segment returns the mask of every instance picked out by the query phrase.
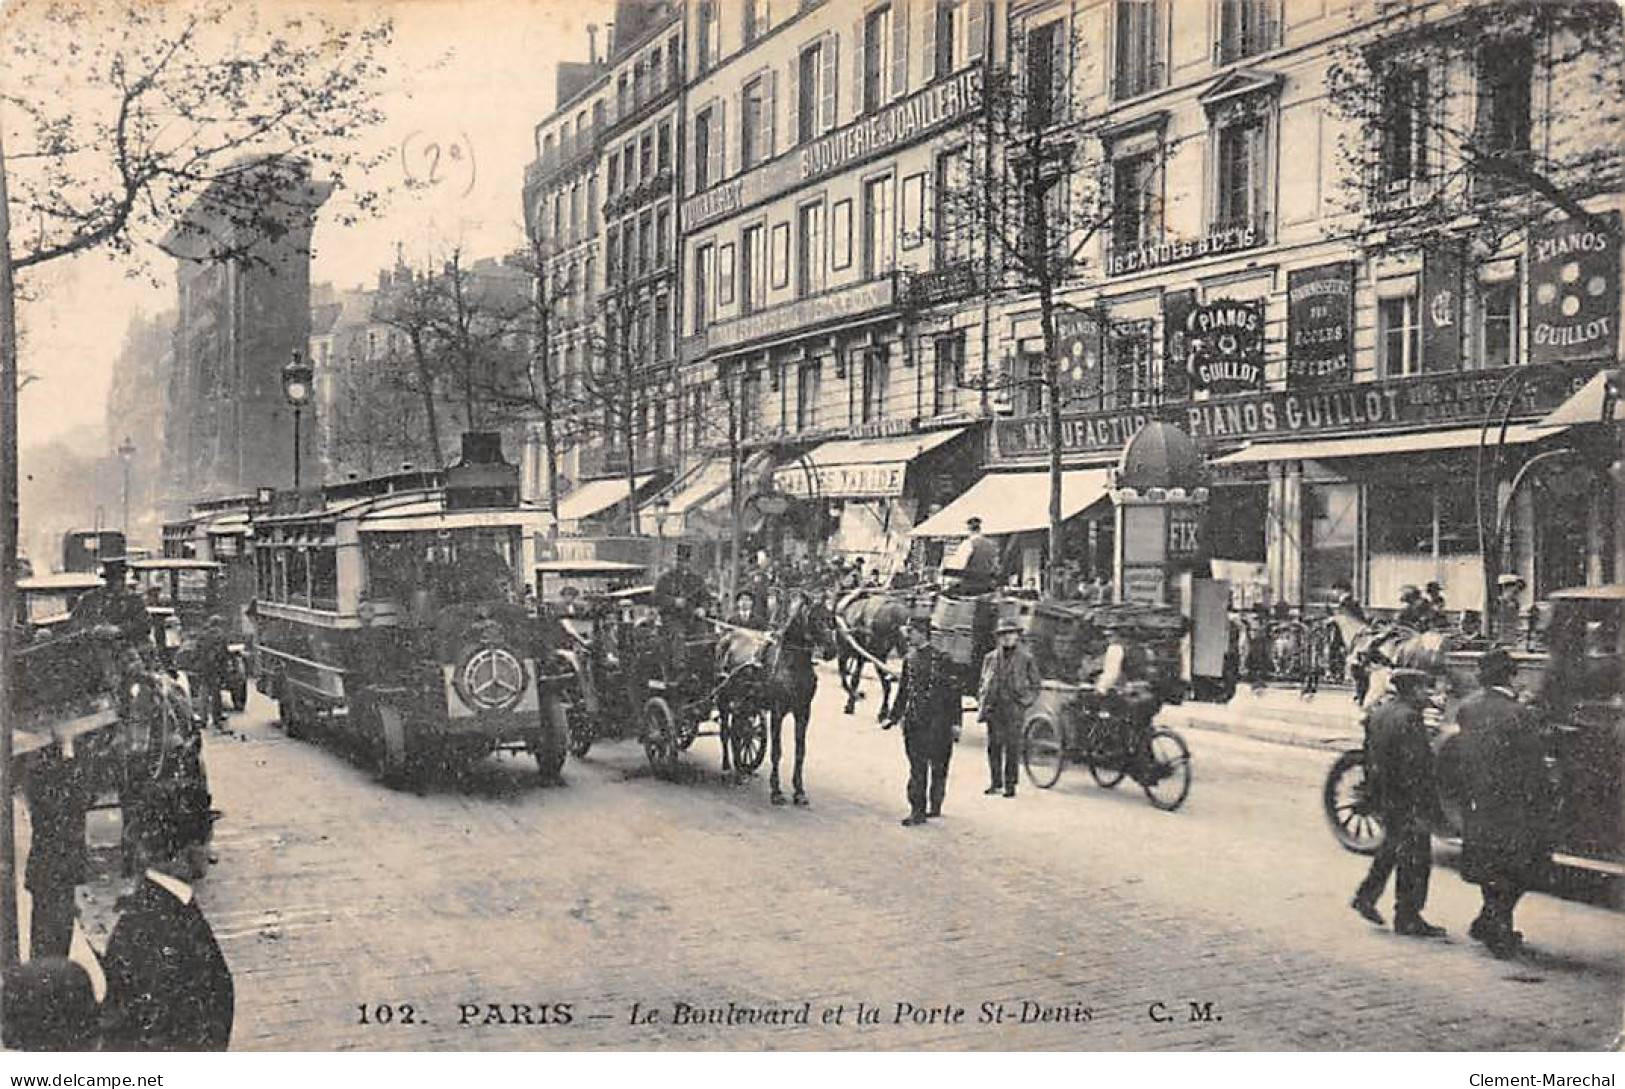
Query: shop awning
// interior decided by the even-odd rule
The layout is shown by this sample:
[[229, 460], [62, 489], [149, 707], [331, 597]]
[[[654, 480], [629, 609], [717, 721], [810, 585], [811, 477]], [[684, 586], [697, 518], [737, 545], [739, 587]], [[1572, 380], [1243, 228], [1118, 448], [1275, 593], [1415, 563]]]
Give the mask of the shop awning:
[[[946, 538], [966, 535], [966, 520], [973, 515], [982, 517], [984, 534], [1003, 535], [1048, 528], [1049, 522], [1049, 472], [987, 473], [969, 489], [911, 531], [911, 536]], [[1062, 520], [1070, 519], [1107, 497], [1110, 471], [1106, 469], [1069, 470], [1062, 474]]]
[[[1550, 414], [1540, 421], [1539, 426], [1543, 428], [1565, 427], [1588, 423], [1608, 422], [1603, 419], [1603, 409], [1607, 396], [1607, 374], [1599, 372]], [[1612, 422], [1625, 422], [1625, 398], [1614, 402], [1611, 416]]]
[[945, 444], [965, 432], [965, 426], [937, 431], [884, 438], [831, 441], [818, 446], [806, 457], [781, 466], [774, 471], [773, 484], [779, 490], [790, 495], [807, 496], [810, 491], [823, 498], [888, 498], [902, 495], [907, 466], [916, 458]]
[[641, 504], [640, 510], [673, 516], [682, 515], [705, 504], [729, 484], [729, 464], [724, 459], [709, 459], [677, 480], [673, 485]]
[[[567, 495], [559, 502], [558, 515], [560, 522], [571, 522], [589, 518], [629, 498], [628, 484], [624, 478], [613, 478], [587, 482]], [[636, 477], [634, 489], [640, 489], [652, 479], [652, 474]]]
[[[1377, 435], [1277, 442], [1254, 443], [1214, 461], [1215, 465], [1238, 465], [1277, 461], [1311, 459], [1317, 460], [1477, 448], [1484, 432], [1478, 427], [1392, 435]], [[1506, 439], [1507, 445], [1518, 445], [1537, 441], [1554, 433], [1551, 429], [1539, 425], [1517, 424], [1507, 428]], [[1499, 440], [1499, 427], [1491, 427], [1486, 440], [1492, 446]]]

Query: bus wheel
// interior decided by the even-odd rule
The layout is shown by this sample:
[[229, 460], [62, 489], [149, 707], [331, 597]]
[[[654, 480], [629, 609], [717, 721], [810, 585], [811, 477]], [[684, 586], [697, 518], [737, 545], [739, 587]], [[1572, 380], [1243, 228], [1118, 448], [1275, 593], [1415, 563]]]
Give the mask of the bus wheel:
[[393, 788], [399, 788], [410, 784], [414, 767], [414, 755], [410, 749], [404, 716], [394, 704], [374, 703], [371, 707], [367, 732], [374, 753], [377, 773], [384, 784]]
[[535, 757], [542, 782], [549, 785], [559, 783], [569, 744], [568, 711], [563, 701], [555, 697], [544, 697], [539, 713], [540, 727], [531, 745], [532, 752]]

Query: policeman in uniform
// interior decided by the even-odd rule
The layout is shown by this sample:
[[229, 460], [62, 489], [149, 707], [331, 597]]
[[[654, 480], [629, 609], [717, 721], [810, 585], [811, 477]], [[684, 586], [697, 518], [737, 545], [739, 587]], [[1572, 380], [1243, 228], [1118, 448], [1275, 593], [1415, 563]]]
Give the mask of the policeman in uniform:
[[1375, 906], [1391, 875], [1397, 868], [1393, 929], [1402, 936], [1441, 937], [1445, 929], [1428, 923], [1421, 914], [1427, 898], [1431, 864], [1431, 821], [1438, 803], [1433, 754], [1422, 712], [1429, 677], [1423, 671], [1398, 667], [1391, 672], [1389, 692], [1370, 713], [1366, 727], [1367, 793], [1387, 833], [1350, 905], [1366, 920], [1380, 926], [1385, 922]]
[[910, 769], [907, 790], [910, 813], [900, 822], [907, 827], [922, 825], [928, 818], [941, 816], [950, 759], [961, 730], [961, 699], [949, 676], [945, 660], [929, 643], [929, 619], [918, 616], [910, 618], [907, 631], [910, 647], [905, 656], [899, 685], [885, 729], [902, 722], [905, 749]]
[[679, 675], [685, 671], [689, 638], [703, 633], [703, 622], [712, 605], [711, 597], [702, 577], [691, 568], [692, 546], [686, 543], [679, 543], [676, 548], [674, 566], [659, 577], [654, 590], [653, 603], [659, 609], [669, 642], [672, 664]]

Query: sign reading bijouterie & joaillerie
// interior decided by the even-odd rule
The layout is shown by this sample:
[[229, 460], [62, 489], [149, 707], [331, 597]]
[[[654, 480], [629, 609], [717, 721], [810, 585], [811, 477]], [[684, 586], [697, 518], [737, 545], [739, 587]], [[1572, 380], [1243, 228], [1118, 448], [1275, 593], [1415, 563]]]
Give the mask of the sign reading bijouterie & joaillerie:
[[[1370, 432], [1433, 425], [1460, 427], [1480, 425], [1489, 415], [1498, 423], [1507, 406], [1503, 381], [1511, 369], [1424, 375], [1378, 382], [1352, 383], [1320, 390], [1282, 390], [1153, 408], [1137, 407], [1062, 416], [1060, 438], [1062, 451], [1069, 454], [1118, 450], [1144, 424], [1154, 418], [1177, 421], [1195, 440], [1206, 445], [1234, 445], [1249, 440], [1304, 435]], [[1511, 419], [1528, 419], [1553, 410], [1590, 378], [1595, 369], [1550, 367], [1531, 373], [1516, 389]], [[1047, 455], [1051, 438], [1046, 415], [999, 420], [994, 427], [998, 457], [1008, 459]]]
[[771, 161], [687, 199], [682, 206], [683, 228], [689, 232], [802, 184], [893, 150], [980, 110], [983, 104], [983, 72], [979, 63], [937, 81], [886, 108], [852, 122]]
[[712, 352], [766, 337], [794, 332], [803, 328], [891, 307], [895, 298], [894, 280], [888, 276], [803, 299], [712, 325], [708, 331], [707, 347]]

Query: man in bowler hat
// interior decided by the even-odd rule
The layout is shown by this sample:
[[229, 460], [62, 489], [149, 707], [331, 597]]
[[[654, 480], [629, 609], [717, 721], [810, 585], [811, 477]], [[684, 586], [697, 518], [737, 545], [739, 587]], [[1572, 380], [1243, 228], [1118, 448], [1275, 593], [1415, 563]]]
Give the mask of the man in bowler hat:
[[916, 826], [941, 815], [951, 754], [960, 733], [960, 695], [947, 674], [947, 662], [929, 642], [930, 625], [927, 617], [911, 617], [907, 628], [910, 647], [905, 656], [899, 685], [885, 729], [902, 722], [905, 749], [910, 769], [907, 790], [910, 813], [900, 822], [905, 826]]
[[998, 645], [983, 659], [978, 700], [978, 718], [987, 724], [989, 765], [991, 782], [985, 794], [1014, 797], [1022, 732], [1027, 709], [1036, 701], [1042, 683], [1034, 658], [1021, 643], [1021, 627], [1013, 616], [1000, 621], [996, 630]]
[[1549, 875], [1553, 804], [1544, 759], [1544, 748], [1532, 713], [1519, 701], [1512, 685], [1516, 666], [1507, 650], [1496, 646], [1484, 654], [1477, 667], [1481, 688], [1463, 703], [1457, 714], [1465, 814], [1460, 871], [1464, 879], [1481, 887], [1482, 909], [1468, 931], [1471, 937], [1483, 943], [1498, 958], [1512, 957], [1521, 948], [1522, 934], [1513, 927], [1513, 910], [1525, 891], [1543, 885]]
[[1429, 923], [1420, 915], [1427, 898], [1431, 864], [1431, 821], [1438, 804], [1433, 755], [1422, 712], [1429, 677], [1419, 669], [1397, 668], [1391, 672], [1389, 692], [1370, 713], [1366, 728], [1366, 769], [1368, 796], [1385, 829], [1385, 837], [1350, 905], [1360, 916], [1379, 926], [1385, 921], [1375, 905], [1396, 869], [1394, 931], [1400, 935], [1437, 938], [1446, 931]]

